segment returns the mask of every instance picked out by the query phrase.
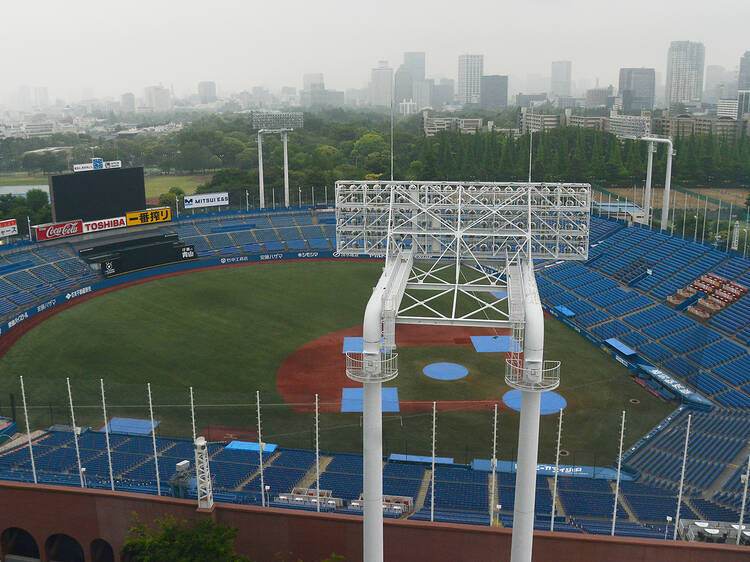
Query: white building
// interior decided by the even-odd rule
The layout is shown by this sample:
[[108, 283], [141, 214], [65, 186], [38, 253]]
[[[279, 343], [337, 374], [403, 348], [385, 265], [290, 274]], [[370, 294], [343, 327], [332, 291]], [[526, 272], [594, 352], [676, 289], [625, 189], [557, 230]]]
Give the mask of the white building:
[[404, 116], [411, 115], [417, 113], [418, 109], [416, 104], [412, 98], [408, 100], [404, 100], [399, 103], [399, 113]]
[[387, 61], [379, 61], [379, 66], [371, 70], [370, 95], [370, 104], [374, 106], [390, 107], [393, 87], [393, 69], [389, 67]]
[[620, 115], [613, 111], [610, 116], [609, 121], [609, 132], [620, 138], [638, 138], [650, 135], [651, 131], [651, 119], [650, 115], [633, 116], [634, 115]]
[[701, 43], [686, 41], [673, 41], [668, 51], [666, 93], [666, 102], [669, 107], [679, 104], [690, 105], [698, 105], [701, 101], [703, 87], [705, 52], [705, 46]]
[[479, 104], [481, 100], [481, 77], [483, 74], [483, 55], [467, 55], [460, 55], [458, 61], [458, 101], [462, 104]]
[[551, 66], [550, 91], [552, 97], [558, 98], [571, 96], [572, 90], [572, 65], [571, 61], [552, 61]]
[[737, 119], [738, 117], [739, 99], [719, 99], [717, 105], [717, 117], [722, 117], [726, 118]]

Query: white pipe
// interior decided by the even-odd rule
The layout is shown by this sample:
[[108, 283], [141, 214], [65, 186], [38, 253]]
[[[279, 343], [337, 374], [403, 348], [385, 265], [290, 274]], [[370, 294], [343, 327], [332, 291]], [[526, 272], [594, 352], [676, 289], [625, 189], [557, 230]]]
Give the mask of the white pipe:
[[554, 531], [554, 523], [557, 491], [559, 467], [559, 461], [561, 440], [561, 436], [563, 413], [563, 409], [561, 409], [559, 415], [556, 459], [553, 492], [550, 531]]
[[748, 460], [743, 491], [742, 501], [740, 515], [739, 526], [737, 536], [736, 544], [739, 544], [740, 537], [742, 533], [743, 529], [744, 514], [745, 510], [746, 500], [748, 488], [748, 481], [750, 481], [750, 456], [748, 456]]
[[682, 499], [685, 472], [690, 430], [691, 419], [691, 415], [688, 415], [687, 422], [684, 448], [680, 482], [676, 513], [673, 536], [673, 540], [676, 540], [677, 536], [678, 526], [680, 518], [681, 503]]
[[624, 438], [625, 418], [626, 412], [622, 411], [621, 429], [620, 436], [619, 450], [618, 463], [614, 501], [611, 531], [611, 536], [615, 536], [616, 519], [619, 493], [619, 488], [621, 473], [621, 466], [623, 442]]
[[644, 198], [644, 210], [647, 224], [650, 224], [651, 202], [652, 177], [654, 145], [653, 142], [649, 142], [647, 150], [648, 151], [647, 170]]
[[431, 491], [430, 522], [434, 522], [435, 487], [435, 466], [436, 432], [436, 401], [433, 401], [432, 431], [432, 449], [431, 472]]
[[497, 463], [497, 402], [494, 406], [493, 433], [493, 447], [491, 467], [492, 472], [491, 477], [490, 511], [490, 525], [494, 526], [496, 517], [495, 517], [497, 501], [497, 469], [496, 471]]
[[364, 550], [364, 561], [369, 562], [381, 562], [383, 558], [383, 519], [382, 496], [382, 409], [381, 382], [363, 383], [363, 434], [364, 462], [363, 466], [364, 528], [363, 546]]
[[72, 393], [69, 378], [66, 378], [67, 389], [68, 391], [71, 416], [72, 427], [74, 439], [76, 454], [77, 461], [79, 472], [80, 484], [83, 489], [85, 485], [83, 473], [82, 466], [80, 458], [80, 453], [78, 441], [78, 437], [76, 431], [76, 425], [75, 421], [73, 404], [72, 399]]
[[103, 414], [107, 452], [109, 473], [111, 490], [114, 491], [114, 487], [113, 472], [108, 424], [108, 419], [106, 410], [106, 406], [104, 390], [103, 379], [100, 378], [100, 382]]
[[158, 454], [156, 442], [155, 431], [155, 425], [153, 411], [151, 390], [150, 381], [147, 385], [149, 405], [151, 425], [152, 440], [154, 456], [154, 461], [156, 477], [157, 491], [157, 495], [161, 495], [160, 481], [158, 461]]
[[287, 140], [287, 131], [282, 132], [283, 148], [284, 177], [284, 195], [285, 207], [288, 208], [289, 206], [289, 176], [288, 163]]
[[[512, 535], [511, 562], [531, 562], [532, 552], [536, 482], [536, 471], [538, 455], [541, 392], [522, 390], [521, 407], [519, 429], [513, 530]], [[526, 324], [524, 347], [524, 373], [529, 382], [540, 382], [542, 378], [544, 335], [544, 317], [534, 276], [533, 261], [529, 259], [524, 265], [524, 303]]]
[[320, 475], [319, 452], [319, 397], [317, 393], [315, 396], [315, 451], [316, 473], [316, 511], [320, 512]]
[[25, 390], [23, 379], [23, 376], [20, 376], [20, 381], [24, 413], [26, 425], [29, 450], [31, 464], [34, 483], [37, 484], [37, 473], [36, 473], [31, 436], [30, 431], [30, 427], [27, 409]]
[[260, 485], [262, 500], [262, 507], [266, 506], [265, 490], [263, 466], [263, 453], [264, 445], [262, 439], [261, 416], [260, 406], [259, 391], [256, 390], [257, 425], [259, 444], [259, 461], [260, 481]]
[[260, 203], [259, 208], [265, 208], [264, 191], [263, 164], [262, 137], [262, 130], [258, 132], [258, 159], [259, 181], [259, 189]]
[[672, 167], [673, 147], [671, 140], [667, 139], [667, 158], [664, 193], [662, 207], [662, 213], [660, 227], [660, 231], [665, 231], [668, 221], [670, 202], [671, 172]]

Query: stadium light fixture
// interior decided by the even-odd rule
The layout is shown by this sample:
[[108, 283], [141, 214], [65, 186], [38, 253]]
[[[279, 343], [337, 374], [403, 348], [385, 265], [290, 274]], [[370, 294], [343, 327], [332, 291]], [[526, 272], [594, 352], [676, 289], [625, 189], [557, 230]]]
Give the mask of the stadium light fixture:
[[291, 128], [281, 128], [277, 129], [259, 129], [257, 133], [258, 155], [259, 188], [260, 202], [260, 209], [265, 208], [264, 175], [263, 177], [263, 160], [262, 139], [264, 134], [280, 134], [283, 146], [283, 161], [284, 183], [285, 207], [289, 208], [289, 187], [287, 139], [287, 133], [294, 130]]
[[346, 375], [363, 384], [363, 436], [364, 560], [376, 562], [383, 560], [382, 500], [382, 418], [381, 385], [398, 375], [395, 335], [395, 323], [462, 326], [498, 327], [512, 330], [511, 352], [506, 359], [505, 376], [506, 384], [522, 391], [511, 562], [531, 562], [541, 393], [559, 386], [559, 362], [543, 360], [544, 318], [534, 274], [533, 260], [586, 260], [589, 251], [590, 188], [589, 184], [538, 183], [340, 181], [335, 184], [337, 255], [385, 257], [385, 268], [367, 304], [363, 324], [363, 353], [347, 353]]

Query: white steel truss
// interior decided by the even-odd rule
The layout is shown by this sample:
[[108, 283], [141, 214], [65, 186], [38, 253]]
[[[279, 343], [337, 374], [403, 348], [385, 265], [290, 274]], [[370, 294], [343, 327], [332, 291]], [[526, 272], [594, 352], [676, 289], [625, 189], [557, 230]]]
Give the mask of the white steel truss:
[[338, 181], [336, 187], [337, 255], [385, 257], [387, 262], [407, 250], [414, 262], [396, 319], [398, 323], [482, 326], [510, 326], [522, 318], [512, 318], [509, 296], [515, 292], [510, 288], [508, 269], [528, 260], [583, 260], [588, 256], [590, 194], [589, 184]]

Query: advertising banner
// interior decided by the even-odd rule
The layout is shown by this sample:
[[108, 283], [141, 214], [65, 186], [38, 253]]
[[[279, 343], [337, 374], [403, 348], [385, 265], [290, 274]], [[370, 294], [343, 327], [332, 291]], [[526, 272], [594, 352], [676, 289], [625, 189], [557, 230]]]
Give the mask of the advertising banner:
[[9, 219], [5, 220], [0, 220], [0, 237], [6, 237], [18, 234], [17, 221], [16, 219]]
[[42, 241], [50, 240], [81, 234], [83, 233], [83, 222], [80, 220], [74, 220], [61, 223], [54, 223], [43, 225], [34, 225], [36, 241]]
[[193, 245], [185, 245], [181, 250], [181, 260], [191, 260], [196, 258], [196, 254], [195, 249]]
[[224, 206], [229, 205], [229, 196], [228, 192], [218, 192], [216, 193], [210, 193], [184, 196], [183, 201], [185, 209], [199, 208], [217, 206]]
[[127, 226], [137, 226], [165, 222], [169, 222], [172, 220], [171, 209], [167, 207], [162, 208], [151, 209], [140, 211], [126, 213], [126, 220]]
[[112, 161], [104, 161], [100, 158], [92, 158], [92, 162], [83, 164], [73, 164], [73, 171], [75, 172], [88, 171], [104, 169], [121, 168], [122, 164], [120, 160]]
[[117, 217], [92, 221], [83, 222], [83, 233], [95, 232], [126, 227], [127, 223], [126, 219], [123, 215], [122, 217]]
[[110, 277], [117, 274], [119, 271], [119, 259], [113, 259], [105, 261], [100, 263], [102, 274], [106, 277]]

